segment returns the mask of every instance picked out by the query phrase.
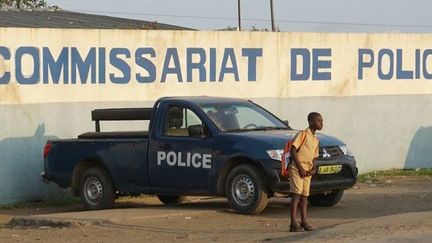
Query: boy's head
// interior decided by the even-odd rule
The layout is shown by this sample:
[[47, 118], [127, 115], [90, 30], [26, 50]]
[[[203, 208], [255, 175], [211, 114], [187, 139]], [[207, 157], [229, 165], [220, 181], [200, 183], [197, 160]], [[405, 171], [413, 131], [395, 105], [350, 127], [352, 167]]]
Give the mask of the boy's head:
[[309, 128], [313, 129], [314, 130], [321, 130], [323, 127], [323, 120], [322, 115], [316, 112], [311, 112], [310, 114], [309, 112], [307, 119], [308, 117]]

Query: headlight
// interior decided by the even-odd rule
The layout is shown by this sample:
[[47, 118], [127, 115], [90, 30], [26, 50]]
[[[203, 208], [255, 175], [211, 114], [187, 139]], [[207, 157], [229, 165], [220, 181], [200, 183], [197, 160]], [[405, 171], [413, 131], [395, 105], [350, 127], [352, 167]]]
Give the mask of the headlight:
[[340, 145], [339, 147], [345, 155], [352, 157], [353, 157], [353, 155], [348, 146], [346, 145]]
[[283, 150], [268, 150], [266, 151], [269, 156], [271, 159], [281, 161], [283, 153]]

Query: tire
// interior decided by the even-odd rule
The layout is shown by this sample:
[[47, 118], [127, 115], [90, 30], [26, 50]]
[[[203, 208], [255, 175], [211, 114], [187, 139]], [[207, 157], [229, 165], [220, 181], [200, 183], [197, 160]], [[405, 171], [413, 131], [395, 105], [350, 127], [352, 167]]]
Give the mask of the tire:
[[80, 194], [81, 200], [83, 204], [87, 210], [96, 210], [112, 208], [114, 206], [115, 196], [115, 192], [111, 178], [106, 170], [99, 167], [92, 167], [85, 172], [81, 179], [80, 184]]
[[337, 204], [341, 199], [343, 195], [344, 191], [345, 190], [334, 190], [333, 192], [327, 193], [318, 194], [310, 196], [308, 198], [309, 203], [310, 203], [315, 206], [331, 207]]
[[157, 195], [158, 198], [162, 203], [167, 204], [172, 204], [179, 203], [185, 200], [185, 196], [161, 195]]
[[261, 213], [267, 205], [268, 201], [268, 191], [265, 185], [259, 172], [255, 166], [247, 164], [243, 164], [234, 168], [229, 174], [226, 181], [226, 196], [231, 207], [237, 212], [243, 214], [249, 214], [249, 215]]

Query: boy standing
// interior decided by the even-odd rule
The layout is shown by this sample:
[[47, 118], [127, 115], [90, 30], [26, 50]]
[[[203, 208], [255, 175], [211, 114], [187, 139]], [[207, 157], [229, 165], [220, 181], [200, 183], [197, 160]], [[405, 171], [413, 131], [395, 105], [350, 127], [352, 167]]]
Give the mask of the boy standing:
[[[316, 131], [323, 129], [323, 118], [318, 112], [311, 112], [308, 116], [309, 127], [296, 135], [291, 150], [293, 161], [289, 164], [290, 168], [289, 172], [290, 180], [291, 206], [290, 210], [291, 216], [290, 232], [311, 231], [314, 229], [309, 225], [307, 221], [307, 199], [309, 195], [310, 184], [312, 175], [316, 173], [315, 159], [319, 156], [319, 141], [315, 134]], [[295, 219], [298, 207], [300, 207], [301, 221], [299, 226]]]

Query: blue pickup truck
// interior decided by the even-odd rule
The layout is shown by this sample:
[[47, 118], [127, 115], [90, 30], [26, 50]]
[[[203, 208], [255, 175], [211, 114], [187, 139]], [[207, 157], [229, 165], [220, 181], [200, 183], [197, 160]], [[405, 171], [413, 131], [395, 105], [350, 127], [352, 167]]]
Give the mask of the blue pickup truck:
[[[48, 141], [44, 149], [44, 170], [41, 176], [46, 180], [51, 181], [63, 188], [70, 187], [76, 196], [80, 196], [83, 204], [89, 211], [113, 207], [116, 197], [124, 195], [135, 195], [146, 194], [157, 195], [161, 202], [168, 204], [181, 202], [187, 195], [202, 195], [225, 196], [233, 209], [241, 214], [257, 214], [264, 210], [270, 197], [277, 193], [286, 195], [289, 191], [289, 179], [280, 176], [280, 161], [284, 146], [297, 132], [289, 127], [288, 122], [284, 122], [268, 111], [247, 99], [204, 97], [167, 97], [157, 100], [152, 108], [99, 109], [92, 111], [92, 118], [96, 126], [96, 132], [90, 132], [79, 135], [77, 139], [62, 139]], [[344, 191], [355, 184], [357, 176], [357, 169], [355, 160], [345, 143], [333, 137], [318, 134], [320, 142], [320, 156], [317, 162], [318, 172], [312, 179], [309, 201], [313, 205], [332, 206], [339, 202]], [[148, 131], [100, 132], [101, 121], [115, 121], [117, 120], [148, 120]]]

